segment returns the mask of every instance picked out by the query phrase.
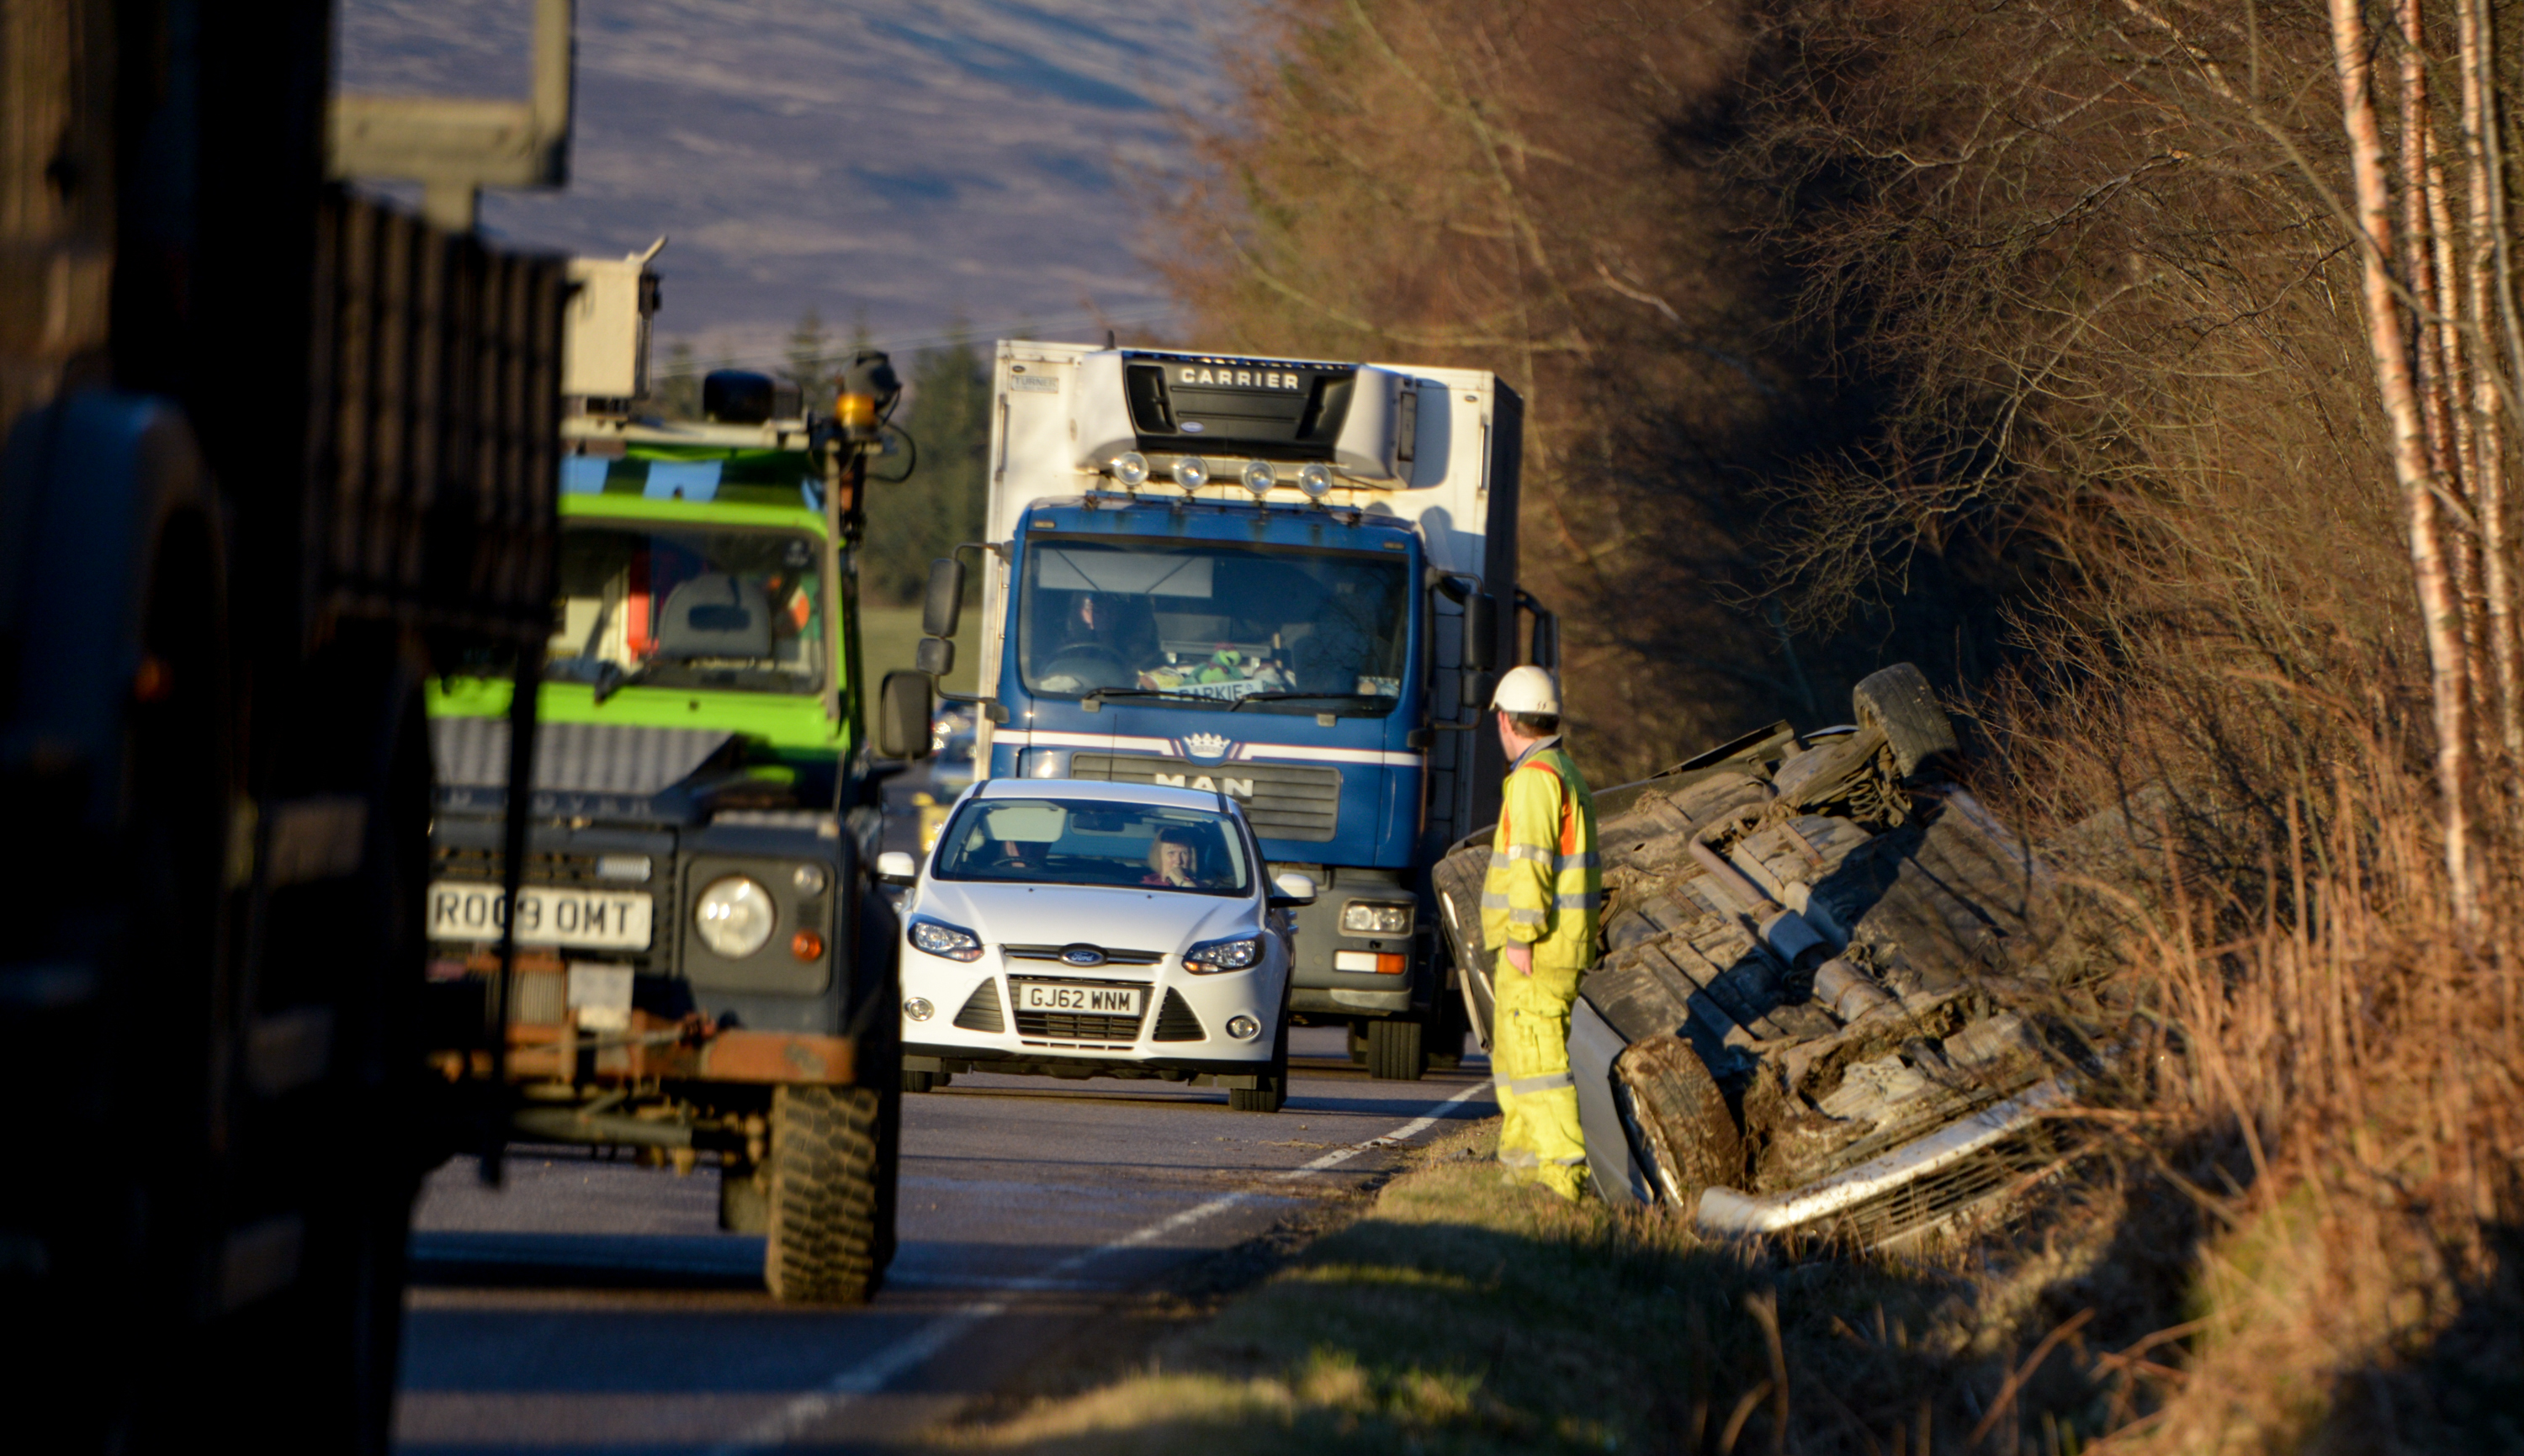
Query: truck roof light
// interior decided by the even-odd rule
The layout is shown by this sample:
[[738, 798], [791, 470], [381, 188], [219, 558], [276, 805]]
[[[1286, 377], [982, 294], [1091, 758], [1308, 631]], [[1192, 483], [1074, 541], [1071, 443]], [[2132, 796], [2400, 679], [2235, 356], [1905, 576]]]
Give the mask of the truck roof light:
[[1298, 474], [1298, 489], [1310, 499], [1321, 501], [1329, 494], [1335, 482], [1330, 467], [1320, 462], [1309, 462], [1301, 467]]
[[1189, 494], [1197, 490], [1209, 480], [1209, 469], [1205, 461], [1198, 456], [1183, 456], [1176, 459], [1172, 468], [1173, 480]]
[[1276, 472], [1268, 461], [1250, 461], [1241, 468], [1240, 479], [1244, 487], [1258, 499], [1266, 496], [1277, 484]]
[[1136, 489], [1147, 480], [1149, 473], [1149, 465], [1145, 458], [1138, 452], [1126, 452], [1113, 458], [1109, 464], [1110, 471], [1114, 479], [1127, 489]]

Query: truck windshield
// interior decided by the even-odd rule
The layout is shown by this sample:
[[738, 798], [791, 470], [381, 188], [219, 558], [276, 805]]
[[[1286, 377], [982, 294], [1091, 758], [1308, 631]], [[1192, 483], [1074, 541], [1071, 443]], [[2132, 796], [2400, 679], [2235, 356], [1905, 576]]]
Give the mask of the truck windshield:
[[601, 692], [629, 683], [805, 694], [822, 688], [825, 656], [819, 543], [808, 534], [772, 530], [715, 530], [636, 523], [569, 522], [561, 533], [558, 599], [547, 651], [546, 679], [596, 684]]
[[1407, 563], [1396, 556], [1184, 544], [1090, 543], [1037, 537], [1025, 556], [1018, 642], [1023, 680], [1032, 693], [1054, 696], [1146, 697], [1270, 711], [1381, 715], [1392, 710], [1400, 695], [1408, 622]]
[[1212, 811], [1108, 801], [1021, 799], [969, 800], [941, 838], [933, 876], [943, 879], [1159, 889], [1238, 896], [1250, 893], [1251, 871], [1241, 838], [1224, 815]]

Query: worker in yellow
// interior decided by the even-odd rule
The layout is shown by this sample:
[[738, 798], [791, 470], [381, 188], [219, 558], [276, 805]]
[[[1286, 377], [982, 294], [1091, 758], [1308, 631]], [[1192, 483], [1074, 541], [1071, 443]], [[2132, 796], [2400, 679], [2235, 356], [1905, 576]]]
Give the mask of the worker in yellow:
[[1503, 1118], [1498, 1156], [1512, 1182], [1535, 1183], [1574, 1201], [1585, 1183], [1584, 1150], [1568, 1052], [1569, 1019], [1580, 977], [1593, 960], [1603, 896], [1591, 794], [1560, 741], [1560, 698], [1555, 680], [1540, 666], [1521, 665], [1503, 675], [1493, 699], [1500, 741], [1511, 763], [1481, 901], [1483, 944], [1498, 948], [1491, 1066]]

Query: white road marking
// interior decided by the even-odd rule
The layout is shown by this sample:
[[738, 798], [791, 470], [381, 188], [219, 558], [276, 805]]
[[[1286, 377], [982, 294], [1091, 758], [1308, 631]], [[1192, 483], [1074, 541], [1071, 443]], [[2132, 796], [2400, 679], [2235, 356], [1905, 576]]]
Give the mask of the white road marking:
[[[926, 1363], [969, 1331], [1007, 1312], [1017, 1293], [1076, 1288], [1072, 1275], [1101, 1257], [1153, 1242], [1263, 1195], [1256, 1190], [1227, 1193], [1168, 1216], [1104, 1244], [1069, 1256], [1037, 1276], [995, 1282], [1005, 1293], [977, 1300], [941, 1315], [874, 1355], [835, 1375], [821, 1386], [798, 1397], [731, 1441], [712, 1448], [709, 1456], [732, 1456], [786, 1444], [858, 1398], [879, 1392], [898, 1378]], [[1437, 1123], [1449, 1109], [1491, 1089], [1487, 1083], [1475, 1083], [1432, 1107], [1430, 1111], [1383, 1136], [1331, 1151], [1301, 1166], [1272, 1175], [1272, 1182], [1286, 1182], [1329, 1169], [1368, 1151], [1404, 1142]]]

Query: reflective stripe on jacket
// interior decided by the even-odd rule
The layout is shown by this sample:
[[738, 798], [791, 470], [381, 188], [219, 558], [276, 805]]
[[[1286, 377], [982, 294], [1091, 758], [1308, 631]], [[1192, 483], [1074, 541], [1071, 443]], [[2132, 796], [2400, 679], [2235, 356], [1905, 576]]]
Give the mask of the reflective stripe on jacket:
[[1528, 751], [1508, 775], [1481, 903], [1484, 945], [1501, 948], [1511, 941], [1531, 945], [1535, 965], [1581, 969], [1591, 964], [1603, 900], [1591, 795], [1572, 760], [1553, 738]]

